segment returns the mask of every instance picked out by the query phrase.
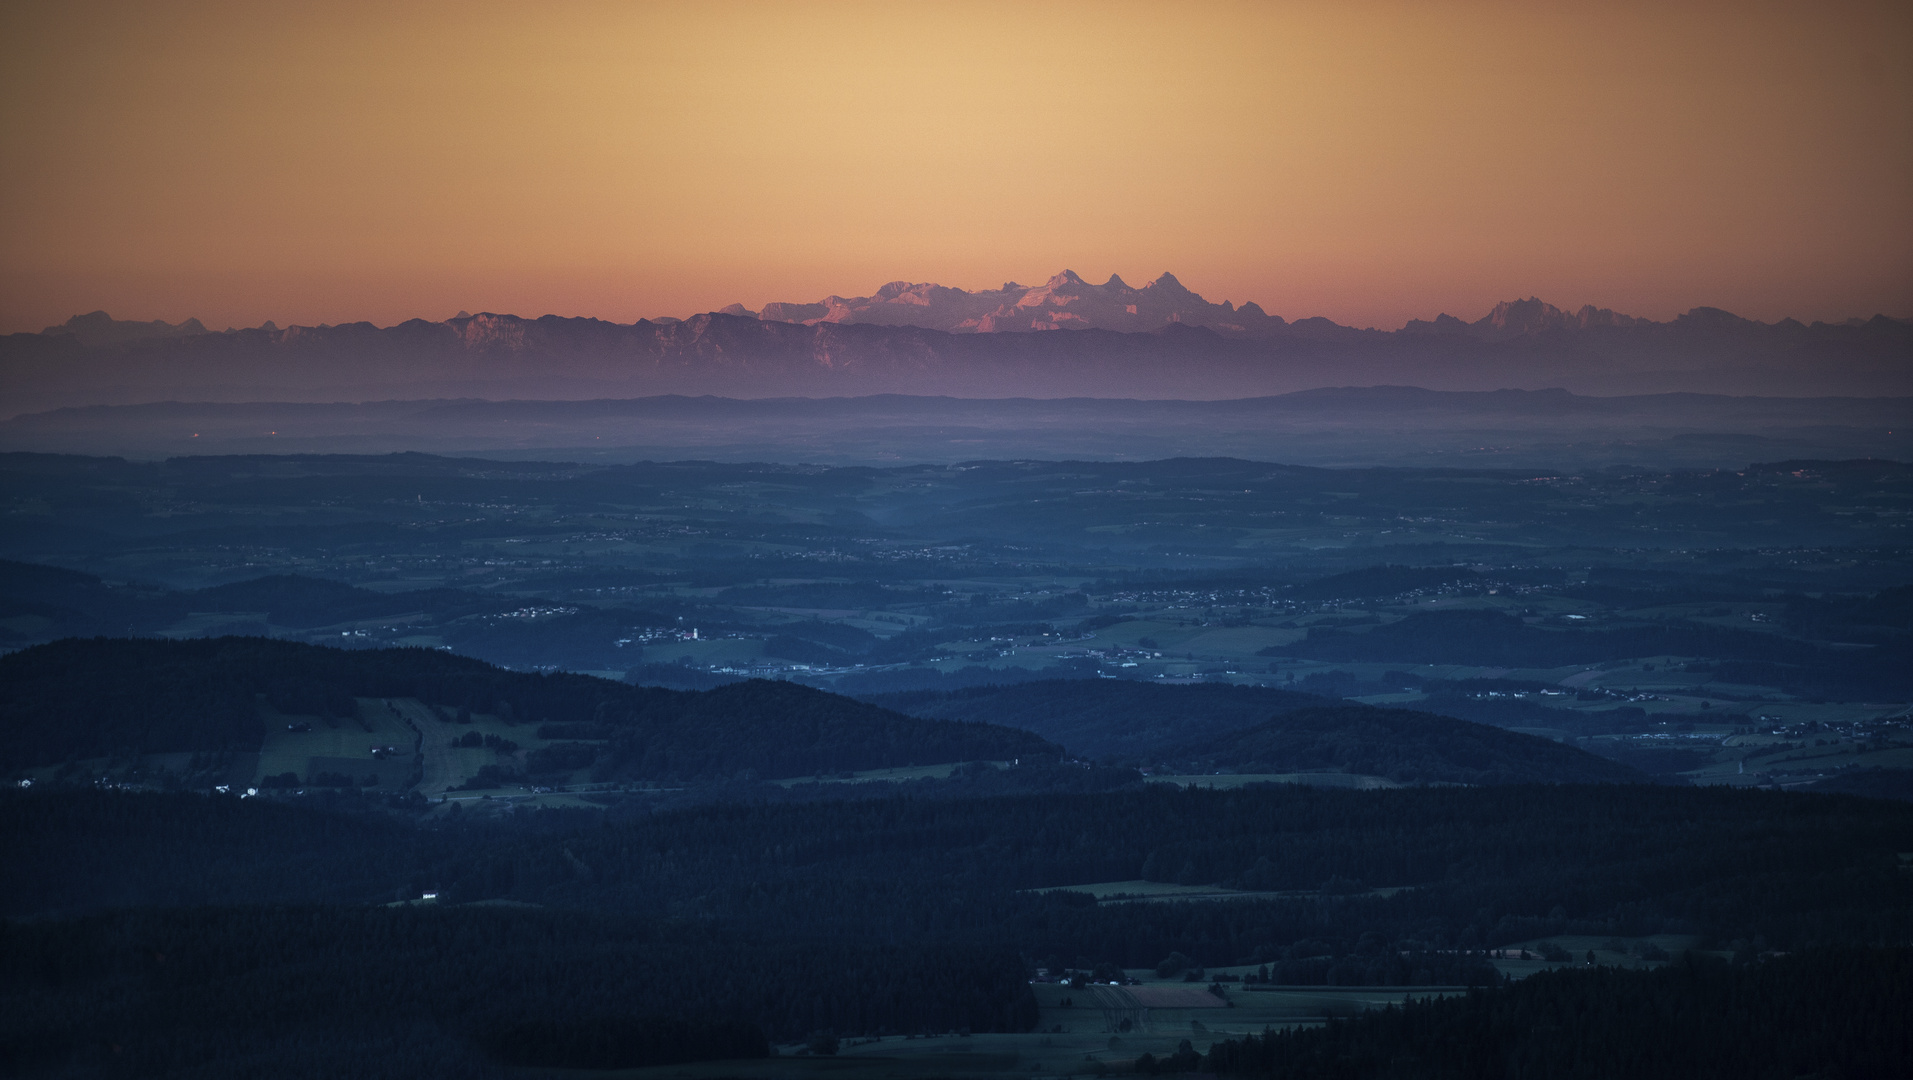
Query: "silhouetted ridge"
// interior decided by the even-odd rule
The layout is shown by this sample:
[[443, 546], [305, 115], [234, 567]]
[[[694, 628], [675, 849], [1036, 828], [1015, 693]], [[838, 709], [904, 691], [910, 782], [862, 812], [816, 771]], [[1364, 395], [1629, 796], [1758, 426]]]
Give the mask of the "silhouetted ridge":
[[260, 699], [286, 715], [354, 716], [357, 698], [414, 698], [433, 706], [499, 715], [527, 725], [587, 723], [603, 742], [574, 745], [563, 771], [592, 766], [606, 779], [729, 778], [747, 772], [766, 778], [960, 761], [1057, 758], [1060, 749], [1028, 733], [986, 724], [921, 720], [798, 684], [753, 680], [699, 693], [631, 686], [582, 675], [515, 673], [472, 659], [426, 649], [341, 650], [258, 638], [224, 638], [177, 641], [158, 639], [68, 639], [0, 657], [0, 719], [10, 736], [0, 753], [0, 770], [121, 753], [256, 751], [263, 735]]
[[1913, 388], [1913, 325], [1887, 318], [1842, 325], [1760, 324], [1707, 308], [1658, 324], [1587, 306], [1572, 315], [1534, 298], [1504, 303], [1477, 323], [1442, 317], [1392, 332], [1354, 329], [1317, 316], [1287, 321], [1255, 304], [1210, 303], [1167, 273], [1139, 290], [1116, 279], [1098, 286], [1064, 272], [1037, 286], [973, 292], [925, 283], [891, 282], [874, 296], [771, 303], [756, 313], [740, 304], [681, 320], [661, 317], [626, 325], [596, 319], [479, 314], [436, 323], [417, 319], [382, 329], [368, 323], [205, 332], [194, 323], [110, 332], [13, 334], [0, 341], [0, 410], [179, 398], [259, 400], [450, 396], [570, 398], [666, 393], [806, 396], [897, 392], [977, 397], [1242, 398], [1327, 384], [1411, 384], [1447, 389], [1550, 385], [1606, 393], [1677, 389], [1719, 392], [1904, 394]]
[[1220, 684], [1171, 686], [1113, 680], [1048, 680], [941, 692], [906, 692], [871, 696], [866, 700], [913, 715], [955, 720], [980, 720], [1026, 728], [1085, 755], [1132, 764], [1159, 764], [1176, 769], [1260, 774], [1330, 771], [1382, 777], [1401, 783], [1633, 782], [1646, 779], [1634, 769], [1549, 740], [1427, 712], [1376, 707], [1274, 688]]

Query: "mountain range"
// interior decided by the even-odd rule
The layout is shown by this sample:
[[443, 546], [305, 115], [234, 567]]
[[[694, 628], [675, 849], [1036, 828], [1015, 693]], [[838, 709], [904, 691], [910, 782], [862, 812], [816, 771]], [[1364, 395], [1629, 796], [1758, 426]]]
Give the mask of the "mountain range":
[[1102, 285], [1091, 284], [1067, 269], [1037, 287], [1008, 282], [999, 289], [973, 292], [929, 283], [890, 282], [869, 297], [845, 298], [833, 295], [815, 303], [770, 303], [756, 313], [734, 303], [721, 313], [806, 325], [856, 323], [914, 326], [954, 333], [993, 333], [1087, 328], [1142, 333], [1177, 324], [1203, 327], [1231, 337], [1264, 337], [1288, 325], [1281, 317], [1268, 315], [1256, 304], [1209, 303], [1167, 272], [1143, 288], [1132, 287], [1114, 274]]
[[[1130, 333], [1156, 332], [1172, 326], [1198, 326], [1232, 338], [1261, 338], [1296, 331], [1321, 333], [1352, 329], [1319, 317], [1291, 321], [1268, 313], [1255, 303], [1209, 302], [1166, 272], [1142, 288], [1131, 287], [1117, 274], [1098, 286], [1065, 269], [1038, 287], [1009, 282], [998, 289], [971, 291], [936, 284], [891, 281], [869, 296], [845, 298], [834, 294], [816, 302], [772, 302], [754, 311], [737, 302], [717, 310], [716, 314], [803, 325], [858, 324], [916, 327], [954, 333], [992, 333], [1096, 329]], [[1498, 303], [1488, 314], [1470, 323], [1444, 312], [1432, 320], [1409, 320], [1402, 333], [1458, 335], [1481, 340], [1500, 340], [1560, 332], [1664, 325], [1588, 304], [1573, 313], [1531, 297]], [[88, 347], [208, 333], [200, 320], [191, 317], [178, 324], [114, 320], [106, 311], [95, 311], [42, 330], [41, 336], [68, 338]], [[1698, 307], [1675, 320], [1721, 326], [1748, 322], [1718, 308]], [[686, 320], [661, 315], [641, 322], [670, 326]], [[1769, 324], [1778, 328], [1804, 328], [1796, 319]], [[1865, 326], [1869, 320], [1849, 319], [1840, 326]], [[269, 320], [257, 330], [279, 332]], [[462, 310], [452, 321], [475, 318]]]
[[[1100, 329], [1131, 333], [1156, 331], [1175, 325], [1202, 327], [1231, 338], [1266, 338], [1293, 328], [1318, 331], [1349, 329], [1322, 318], [1308, 318], [1292, 323], [1250, 301], [1238, 308], [1227, 300], [1212, 304], [1167, 272], [1141, 288], [1132, 287], [1116, 274], [1099, 286], [1066, 269], [1038, 287], [1009, 282], [998, 289], [972, 292], [930, 283], [890, 282], [870, 296], [845, 298], [833, 295], [814, 303], [770, 303], [758, 312], [734, 303], [719, 313], [804, 325], [858, 323], [920, 327], [955, 333], [1021, 332], [1072, 329]], [[1502, 340], [1551, 332], [1653, 326], [1654, 322], [1587, 305], [1572, 313], [1533, 298], [1498, 303], [1489, 314], [1471, 323], [1444, 313], [1429, 321], [1411, 320], [1403, 331], [1412, 334], [1457, 334], [1480, 340]], [[1731, 323], [1742, 320], [1718, 309], [1698, 308], [1682, 318]]]
[[156, 401], [324, 401], [441, 397], [569, 399], [683, 394], [739, 397], [940, 394], [961, 397], [1216, 399], [1267, 395], [1327, 386], [1408, 385], [1440, 390], [1563, 389], [1599, 394], [1690, 392], [1792, 396], [1903, 395], [1913, 391], [1913, 323], [1883, 316], [1840, 324], [1760, 323], [1707, 307], [1658, 323], [1588, 306], [1573, 314], [1533, 298], [1503, 303], [1474, 323], [1445, 315], [1392, 331], [1350, 328], [1319, 317], [1288, 321], [1252, 305], [1211, 304], [1167, 274], [1139, 290], [1115, 278], [1096, 286], [1067, 271], [1034, 288], [1014, 284], [979, 292], [896, 282], [867, 297], [744, 309], [622, 324], [596, 319], [483, 313], [380, 327], [367, 323], [206, 331], [195, 319], [179, 324], [122, 322], [96, 311], [43, 332], [0, 337], [0, 416], [50, 408]]

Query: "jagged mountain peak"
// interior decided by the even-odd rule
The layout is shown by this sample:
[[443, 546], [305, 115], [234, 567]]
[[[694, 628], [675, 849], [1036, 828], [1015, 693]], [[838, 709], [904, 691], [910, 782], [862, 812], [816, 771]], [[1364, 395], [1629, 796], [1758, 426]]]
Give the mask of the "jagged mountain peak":
[[873, 294], [873, 298], [888, 300], [913, 290], [919, 290], [934, 287], [927, 284], [915, 283], [900, 279], [891, 281], [883, 285]]
[[1199, 327], [1230, 337], [1256, 337], [1286, 325], [1254, 304], [1211, 303], [1166, 272], [1140, 290], [1114, 274], [1099, 286], [1067, 267], [1035, 287], [1006, 282], [1001, 289], [974, 292], [932, 284], [892, 280], [867, 297], [829, 297], [818, 303], [779, 302], [766, 305], [757, 316], [764, 320], [807, 323], [869, 323], [916, 326], [958, 333], [1093, 329], [1148, 333], [1176, 324]]
[[[1167, 271], [1139, 289], [1113, 273], [1099, 285], [1066, 268], [1034, 287], [1006, 281], [1001, 288], [974, 291], [902, 279], [887, 282], [868, 297], [831, 296], [811, 303], [772, 302], [755, 311], [738, 302], [690, 320], [656, 316], [640, 324], [659, 328], [688, 324], [708, 328], [714, 319], [793, 324], [865, 324], [921, 328], [959, 334], [1073, 329], [1141, 333], [1197, 329], [1226, 338], [1249, 339], [1285, 336], [1314, 341], [1336, 340], [1359, 331], [1319, 317], [1288, 321], [1253, 303], [1210, 302]], [[1663, 324], [1590, 304], [1567, 310], [1532, 295], [1498, 302], [1488, 314], [1471, 322], [1444, 312], [1431, 321], [1410, 320], [1403, 333], [1464, 337], [1484, 341], [1517, 341], [1559, 334], [1611, 334], [1619, 329], [1741, 336], [1760, 330], [1807, 329], [1793, 319], [1767, 326], [1714, 307], [1698, 307]], [[199, 336], [209, 332], [194, 318], [180, 323], [121, 321], [102, 310], [79, 315], [44, 330], [40, 337], [65, 339], [84, 347], [124, 347], [155, 339]], [[469, 345], [519, 349], [532, 322], [573, 321], [550, 316], [534, 321], [507, 315], [461, 312], [441, 324], [417, 319], [402, 324], [413, 332], [438, 326]], [[262, 333], [282, 343], [305, 340], [332, 328], [361, 335], [377, 328], [365, 322], [335, 328], [266, 324], [244, 333]], [[1884, 334], [1904, 331], [1909, 323], [1880, 316], [1870, 320], [1849, 320], [1841, 326]]]
[[73, 316], [63, 323], [41, 330], [43, 336], [72, 338], [87, 347], [123, 344], [143, 340], [208, 334], [207, 328], [196, 318], [188, 318], [177, 324], [156, 320], [148, 322], [114, 319], [105, 309]]
[[1749, 321], [1723, 309], [1709, 306], [1700, 306], [1692, 309], [1676, 318], [1675, 325], [1702, 326], [1713, 328], [1731, 328], [1746, 325]]
[[1478, 337], [1497, 338], [1529, 336], [1542, 333], [1644, 325], [1650, 322], [1587, 303], [1573, 313], [1531, 296], [1525, 299], [1499, 302], [1484, 318], [1468, 325], [1444, 313], [1431, 323], [1417, 321], [1409, 323], [1409, 329], [1443, 332], [1466, 332]]
[[1509, 332], [1532, 332], [1564, 326], [1568, 316], [1559, 308], [1531, 296], [1524, 300], [1504, 301], [1497, 304], [1478, 324]]
[[[1467, 322], [1448, 314], [1394, 333], [1353, 329], [1319, 317], [1286, 322], [1246, 302], [1234, 310], [1191, 293], [1174, 298], [1117, 283], [970, 291], [921, 283], [890, 290], [887, 297], [842, 298], [626, 324], [553, 315], [531, 318], [485, 312], [441, 322], [416, 319], [383, 329], [364, 322], [158, 338], [88, 348], [70, 332], [0, 336], [14, 380], [0, 380], [15, 411], [100, 401], [100, 387], [137, 400], [271, 391], [317, 402], [414, 392], [424, 385], [451, 396], [554, 397], [676, 393], [740, 396], [951, 392], [959, 396], [1250, 396], [1317, 385], [1435, 381], [1447, 388], [1554, 385], [1634, 392], [1675, 388], [1753, 394], [1784, 392], [1904, 396], [1913, 324], [1882, 317], [1852, 324], [1754, 323], [1715, 309], [1698, 309], [1670, 322], [1645, 322], [1588, 304], [1570, 312], [1530, 296], [1498, 306], [1499, 316]], [[74, 323], [119, 323], [104, 315]], [[1084, 329], [1084, 334], [1032, 333]]]

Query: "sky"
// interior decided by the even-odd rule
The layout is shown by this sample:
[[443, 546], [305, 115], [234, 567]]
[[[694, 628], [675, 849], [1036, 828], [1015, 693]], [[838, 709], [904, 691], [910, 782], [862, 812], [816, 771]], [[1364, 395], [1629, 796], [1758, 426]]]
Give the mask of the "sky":
[[866, 294], [897, 278], [972, 288], [1038, 283], [1061, 269], [1142, 283], [1167, 270], [1211, 300], [1255, 301], [1272, 313], [1389, 328], [1443, 311], [1476, 319], [1497, 301], [1534, 295], [1570, 309], [1588, 303], [1658, 319], [1706, 304], [1764, 320], [1913, 314], [1913, 3], [1161, 3], [1149, 4], [37, 3], [14, 0], [0, 17], [0, 332], [32, 331], [100, 307], [123, 319], [201, 319], [210, 326], [442, 319], [461, 309], [617, 319]]

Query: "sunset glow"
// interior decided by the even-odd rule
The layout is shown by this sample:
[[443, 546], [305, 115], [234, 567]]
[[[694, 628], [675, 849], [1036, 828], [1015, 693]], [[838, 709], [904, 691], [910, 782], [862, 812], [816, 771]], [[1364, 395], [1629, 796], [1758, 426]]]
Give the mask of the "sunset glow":
[[1390, 327], [1445, 311], [1475, 319], [1499, 300], [1530, 295], [1661, 318], [1704, 304], [1767, 320], [1913, 314], [1913, 8], [1900, 4], [1676, 5], [1451, 4], [459, 5], [11, 4], [0, 22], [1, 331], [32, 330], [99, 307], [122, 319], [199, 317], [211, 326], [444, 318], [460, 309], [621, 319], [867, 293], [897, 277], [973, 288], [1040, 281], [1060, 269], [1146, 282], [1167, 269], [1212, 300], [1256, 301], [1273, 313]]

